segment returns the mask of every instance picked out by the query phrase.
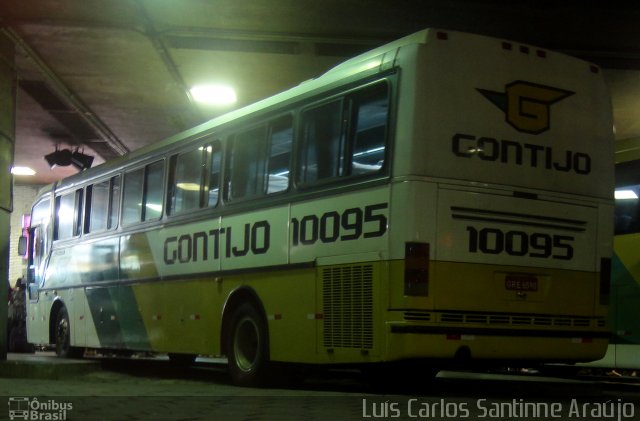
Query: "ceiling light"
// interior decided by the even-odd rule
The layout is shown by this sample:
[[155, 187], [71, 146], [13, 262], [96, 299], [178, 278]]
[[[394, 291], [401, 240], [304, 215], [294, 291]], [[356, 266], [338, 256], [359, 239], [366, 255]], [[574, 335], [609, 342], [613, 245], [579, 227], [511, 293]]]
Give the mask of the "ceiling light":
[[32, 169], [28, 167], [14, 166], [16, 167], [12, 167], [11, 172], [12, 174], [17, 175], [32, 176], [36, 174], [36, 172]]
[[234, 89], [227, 85], [199, 85], [191, 88], [190, 91], [195, 101], [207, 104], [218, 105], [226, 105], [235, 103], [237, 100], [236, 94]]
[[635, 191], [631, 190], [616, 190], [615, 193], [615, 199], [618, 200], [638, 199], [639, 198]]

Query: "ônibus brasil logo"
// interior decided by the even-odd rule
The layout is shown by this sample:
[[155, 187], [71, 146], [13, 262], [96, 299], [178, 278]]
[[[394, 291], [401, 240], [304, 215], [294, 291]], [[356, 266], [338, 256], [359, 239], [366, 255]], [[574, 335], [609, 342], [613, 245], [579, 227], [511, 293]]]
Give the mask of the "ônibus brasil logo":
[[574, 94], [574, 92], [553, 87], [518, 80], [505, 85], [505, 92], [492, 91], [476, 88], [480, 93], [492, 103], [505, 113], [506, 121], [518, 131], [533, 134], [540, 134], [550, 128], [550, 106]]
[[28, 421], [37, 420], [63, 421], [67, 420], [68, 412], [73, 409], [73, 403], [69, 402], [61, 402], [54, 399], [39, 400], [37, 397], [9, 397], [8, 403], [9, 420], [13, 421], [18, 420], [24, 420]]

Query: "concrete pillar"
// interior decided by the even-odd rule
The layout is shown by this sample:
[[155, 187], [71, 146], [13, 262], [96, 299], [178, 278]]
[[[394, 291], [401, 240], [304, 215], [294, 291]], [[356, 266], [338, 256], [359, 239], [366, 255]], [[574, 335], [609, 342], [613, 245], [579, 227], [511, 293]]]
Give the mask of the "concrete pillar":
[[14, 44], [0, 32], [0, 360], [6, 360], [7, 350], [7, 300], [9, 268], [10, 216], [12, 209], [12, 176], [10, 172], [14, 158], [16, 78], [14, 63]]

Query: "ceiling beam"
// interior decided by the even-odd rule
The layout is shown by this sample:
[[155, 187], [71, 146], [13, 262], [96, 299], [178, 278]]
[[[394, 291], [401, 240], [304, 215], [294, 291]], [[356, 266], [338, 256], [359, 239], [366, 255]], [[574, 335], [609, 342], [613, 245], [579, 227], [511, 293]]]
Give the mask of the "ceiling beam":
[[175, 82], [185, 94], [191, 106], [191, 117], [194, 121], [190, 122], [189, 125], [194, 125], [202, 122], [203, 118], [200, 114], [195, 100], [187, 84], [181, 74], [178, 67], [172, 57], [170, 52], [156, 28], [154, 23], [147, 13], [144, 6], [141, 1], [137, 0], [135, 2], [138, 9], [138, 13], [143, 29], [142, 33], [148, 38], [161, 59], [165, 67]]
[[[33, 48], [14, 30], [8, 27], [3, 27], [0, 31], [25, 53], [26, 55], [34, 64], [43, 77], [46, 83], [57, 96], [66, 103], [97, 133], [101, 140], [107, 144], [109, 149], [118, 155], [123, 155], [129, 152], [128, 148], [94, 112], [62, 81]], [[79, 139], [106, 159], [110, 158], [110, 156], [103, 156], [100, 150], [105, 148], [100, 148], [95, 139]]]

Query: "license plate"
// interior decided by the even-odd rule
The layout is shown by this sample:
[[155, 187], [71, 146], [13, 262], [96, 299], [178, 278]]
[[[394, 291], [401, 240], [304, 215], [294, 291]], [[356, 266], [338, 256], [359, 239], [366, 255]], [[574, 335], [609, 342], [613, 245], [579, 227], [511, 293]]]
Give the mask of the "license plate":
[[538, 278], [534, 276], [522, 275], [507, 275], [505, 278], [505, 287], [507, 290], [520, 291], [538, 291]]

